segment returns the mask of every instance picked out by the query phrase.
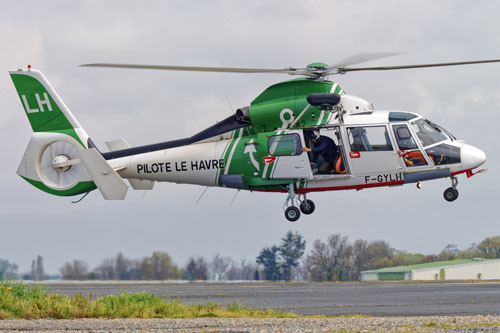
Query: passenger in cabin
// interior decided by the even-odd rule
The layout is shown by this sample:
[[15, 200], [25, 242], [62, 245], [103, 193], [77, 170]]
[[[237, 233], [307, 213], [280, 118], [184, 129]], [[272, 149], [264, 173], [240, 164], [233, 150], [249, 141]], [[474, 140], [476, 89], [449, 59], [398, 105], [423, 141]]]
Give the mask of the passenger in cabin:
[[306, 147], [302, 147], [302, 151], [307, 152], [312, 152], [311, 163], [313, 169], [313, 173], [324, 174], [330, 174], [334, 169], [338, 154], [337, 146], [333, 140], [329, 137], [321, 135], [320, 134], [319, 130], [315, 130], [310, 133], [310, 137], [312, 144], [311, 148]]

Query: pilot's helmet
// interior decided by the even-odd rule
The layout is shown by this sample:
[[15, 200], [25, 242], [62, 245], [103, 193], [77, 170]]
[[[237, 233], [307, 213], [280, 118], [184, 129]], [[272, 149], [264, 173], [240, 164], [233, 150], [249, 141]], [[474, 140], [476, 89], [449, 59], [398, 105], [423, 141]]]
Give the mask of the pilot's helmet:
[[319, 140], [320, 136], [320, 134], [319, 130], [313, 130], [311, 134], [311, 138], [314, 139], [315, 139]]

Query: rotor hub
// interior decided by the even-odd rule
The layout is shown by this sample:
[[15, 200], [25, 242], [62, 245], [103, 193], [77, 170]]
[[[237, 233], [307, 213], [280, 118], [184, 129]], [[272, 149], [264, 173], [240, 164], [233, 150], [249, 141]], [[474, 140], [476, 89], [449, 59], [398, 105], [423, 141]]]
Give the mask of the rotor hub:
[[328, 64], [319, 62], [314, 62], [316, 63], [312, 63], [308, 65], [307, 64], [307, 68], [318, 69], [326, 69], [328, 68]]
[[65, 172], [71, 169], [71, 164], [69, 163], [70, 159], [70, 157], [64, 154], [60, 154], [60, 155], [55, 156], [52, 161], [52, 168], [58, 172]]

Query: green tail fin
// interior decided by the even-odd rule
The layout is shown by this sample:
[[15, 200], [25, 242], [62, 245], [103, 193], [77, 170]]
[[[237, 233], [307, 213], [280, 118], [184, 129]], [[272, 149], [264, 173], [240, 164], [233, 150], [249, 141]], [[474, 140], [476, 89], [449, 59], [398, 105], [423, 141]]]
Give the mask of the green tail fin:
[[88, 136], [75, 118], [45, 77], [40, 71], [29, 68], [9, 72], [31, 126], [34, 132], [50, 132], [66, 134], [74, 138], [86, 149], [87, 145]]
[[63, 196], [69, 196], [89, 192], [97, 187], [79, 158], [79, 151], [87, 150], [89, 137], [45, 77], [40, 71], [29, 68], [9, 72], [20, 98], [22, 105], [34, 132], [24, 154], [17, 171], [20, 176], [34, 186], [48, 193]]

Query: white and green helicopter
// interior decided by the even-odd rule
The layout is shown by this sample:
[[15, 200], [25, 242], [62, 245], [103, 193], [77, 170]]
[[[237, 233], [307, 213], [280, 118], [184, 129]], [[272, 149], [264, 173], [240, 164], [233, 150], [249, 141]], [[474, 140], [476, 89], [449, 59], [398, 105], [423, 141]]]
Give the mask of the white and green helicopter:
[[[130, 185], [135, 190], [152, 190], [155, 182], [170, 182], [223, 187], [239, 190], [278, 192], [287, 194], [284, 205], [285, 217], [290, 221], [297, 221], [301, 214], [312, 214], [316, 206], [306, 195], [311, 192], [359, 189], [407, 184], [442, 178], [451, 178], [451, 186], [444, 191], [444, 198], [450, 202], [458, 198], [457, 175], [464, 174], [469, 177], [483, 170], [473, 171], [487, 160], [484, 152], [457, 139], [443, 128], [415, 113], [403, 111], [376, 111], [372, 104], [361, 98], [344, 93], [339, 85], [326, 79], [328, 75], [367, 70], [388, 70], [500, 62], [496, 59], [461, 62], [381, 67], [348, 67], [344, 65], [329, 66], [322, 63], [314, 63], [304, 68], [266, 69], [138, 65], [120, 64], [90, 64], [84, 66], [172, 70], [251, 73], [284, 73], [303, 77], [271, 85], [246, 107], [240, 108], [231, 116], [188, 138], [136, 147], [132, 147], [123, 139], [106, 142], [109, 151], [105, 152], [97, 148], [83, 128], [41, 72], [30, 67], [9, 72], [34, 132], [17, 171], [20, 176], [34, 186], [48, 193], [61, 196], [85, 195], [97, 188], [106, 200], [123, 200]], [[373, 59], [381, 56], [367, 55]]]

